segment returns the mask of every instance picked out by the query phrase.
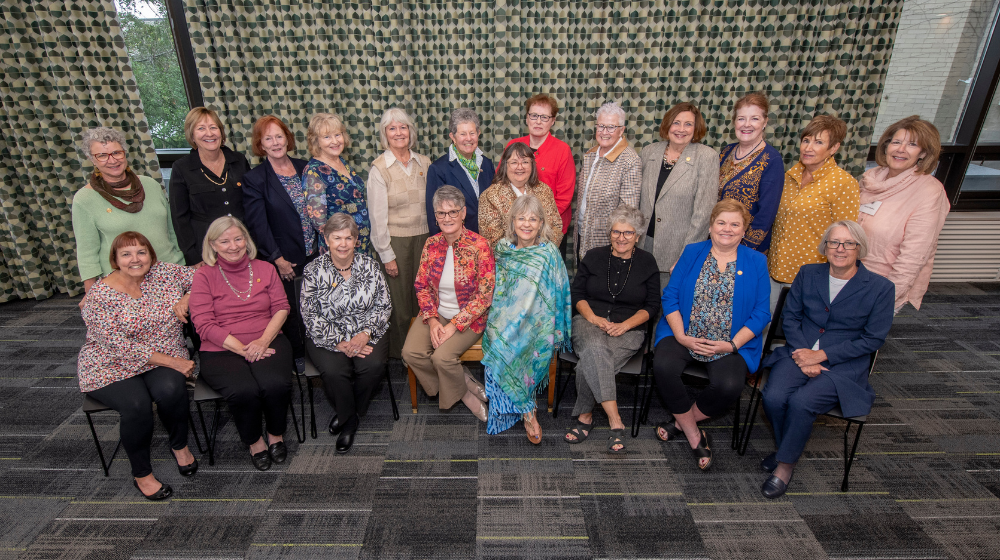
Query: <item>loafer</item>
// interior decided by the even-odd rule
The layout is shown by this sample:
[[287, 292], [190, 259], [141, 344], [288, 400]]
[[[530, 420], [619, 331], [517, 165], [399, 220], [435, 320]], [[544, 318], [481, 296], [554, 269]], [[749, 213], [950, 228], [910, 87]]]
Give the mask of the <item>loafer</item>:
[[162, 483], [160, 489], [152, 495], [145, 495], [139, 487], [137, 480], [133, 479], [134, 486], [147, 500], [154, 501], [158, 501], [166, 499], [172, 496], [172, 489], [169, 485]]
[[257, 470], [266, 471], [270, 469], [272, 465], [272, 461], [268, 450], [265, 450], [251, 455], [252, 464]]
[[354, 431], [342, 431], [337, 440], [335, 449], [337, 453], [342, 454], [347, 453], [351, 448], [353, 444], [355, 433]]
[[329, 426], [329, 430], [330, 434], [335, 436], [340, 434], [344, 426], [339, 422], [339, 417], [335, 414], [331, 420]]
[[285, 462], [287, 455], [287, 448], [284, 442], [280, 441], [272, 444], [268, 447], [267, 451], [270, 456], [272, 462], [278, 464]]
[[791, 481], [791, 478], [788, 483], [783, 482], [779, 477], [772, 475], [763, 483], [761, 490], [763, 496], [769, 499], [775, 499], [780, 497], [785, 494]]
[[185, 477], [191, 477], [197, 472], [199, 465], [196, 458], [191, 464], [184, 466], [178, 465], [178, 470], [181, 475]]
[[776, 453], [772, 453], [760, 461], [760, 467], [763, 472], [769, 473], [773, 473], [778, 466], [778, 462], [776, 458]]

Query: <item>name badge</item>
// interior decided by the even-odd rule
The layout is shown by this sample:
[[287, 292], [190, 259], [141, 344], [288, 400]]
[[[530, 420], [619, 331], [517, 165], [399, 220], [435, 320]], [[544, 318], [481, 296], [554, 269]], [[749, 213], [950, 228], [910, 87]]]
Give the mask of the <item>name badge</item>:
[[859, 210], [863, 213], [871, 215], [875, 215], [882, 203], [882, 201], [876, 201], [871, 203], [861, 204]]

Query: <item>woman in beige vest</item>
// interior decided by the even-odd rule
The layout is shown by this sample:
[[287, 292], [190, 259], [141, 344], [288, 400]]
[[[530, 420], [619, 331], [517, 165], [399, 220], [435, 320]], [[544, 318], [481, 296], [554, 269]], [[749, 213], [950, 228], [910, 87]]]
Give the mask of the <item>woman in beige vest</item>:
[[386, 151], [374, 160], [368, 177], [367, 190], [371, 227], [371, 242], [381, 261], [387, 280], [392, 306], [389, 334], [389, 356], [399, 359], [411, 319], [419, 313], [414, 287], [414, 283], [424, 244], [428, 236], [428, 227], [425, 205], [427, 170], [430, 162], [428, 158], [413, 151], [418, 136], [413, 121], [403, 109], [394, 107], [385, 111], [378, 126], [381, 145]]

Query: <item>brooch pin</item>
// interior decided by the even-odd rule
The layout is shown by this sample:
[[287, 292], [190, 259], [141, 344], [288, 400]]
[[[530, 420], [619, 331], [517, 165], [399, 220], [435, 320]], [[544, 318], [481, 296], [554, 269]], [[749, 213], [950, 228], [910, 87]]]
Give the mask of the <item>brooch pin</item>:
[[262, 280], [260, 278], [257, 278], [256, 282], [258, 283]]
[[110, 213], [112, 213], [112, 209], [111, 208], [107, 208], [107, 212]]
[[738, 270], [737, 273], [738, 275], [742, 275], [744, 273], [740, 270]]

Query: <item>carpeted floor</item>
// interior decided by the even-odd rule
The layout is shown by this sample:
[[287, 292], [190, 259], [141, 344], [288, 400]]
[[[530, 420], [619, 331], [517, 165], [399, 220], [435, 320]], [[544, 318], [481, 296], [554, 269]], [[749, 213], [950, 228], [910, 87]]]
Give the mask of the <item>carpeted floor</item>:
[[[148, 503], [133, 488], [124, 452], [114, 463], [107, 479], [101, 471], [75, 378], [75, 359], [85, 333], [74, 298], [0, 304], [0, 558], [504, 558], [1000, 558], [1000, 284], [934, 284], [919, 313], [908, 307], [897, 319], [872, 378], [879, 398], [864, 430], [848, 493], [839, 492], [843, 470], [842, 423], [820, 418], [787, 497], [771, 502], [760, 496], [759, 458], [773, 449], [769, 426], [760, 416], [745, 457], [729, 450], [731, 416], [709, 423], [716, 447], [715, 468], [700, 474], [684, 443], [659, 443], [647, 425], [622, 458], [605, 454], [607, 419], [597, 416], [599, 428], [582, 445], [570, 446], [561, 441], [575, 394], [571, 383], [557, 419], [542, 413], [543, 445], [531, 446], [520, 424], [494, 437], [462, 407], [443, 413], [420, 392], [420, 413], [411, 414], [405, 373], [398, 362], [390, 371], [402, 418], [393, 422], [387, 387], [383, 383], [350, 454], [338, 457], [326, 426], [331, 412], [320, 389], [316, 391], [319, 437], [299, 444], [289, 429], [290, 461], [265, 473], [255, 471], [228, 420], [221, 429], [215, 466], [202, 457], [202, 468], [192, 480], [183, 480], [174, 467], [162, 427], [157, 426], [153, 451], [155, 474], [173, 486], [176, 496], [165, 503]], [[99, 436], [108, 450], [117, 442], [118, 415], [95, 414]], [[621, 380], [619, 396], [627, 422], [632, 395], [630, 380]], [[650, 423], [664, 419], [663, 407], [654, 399]]]

